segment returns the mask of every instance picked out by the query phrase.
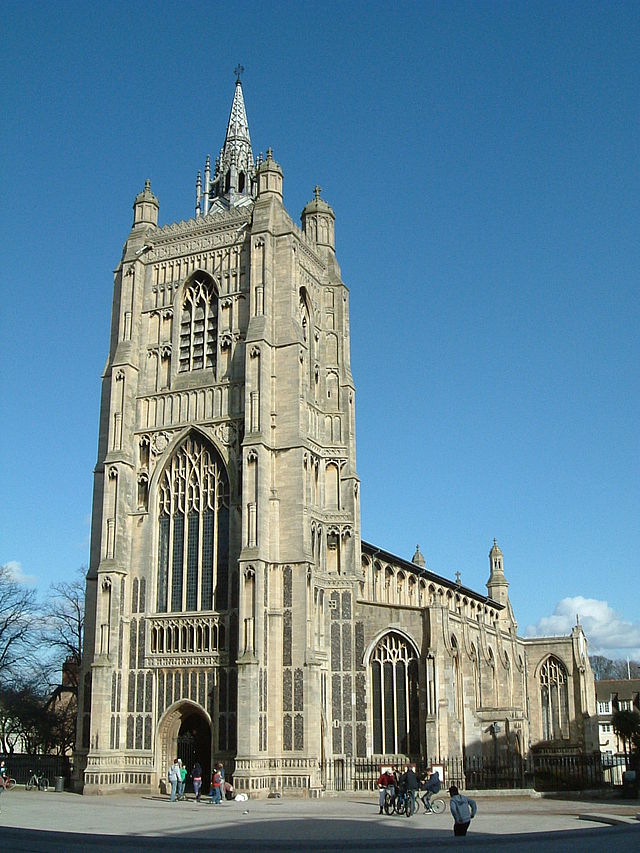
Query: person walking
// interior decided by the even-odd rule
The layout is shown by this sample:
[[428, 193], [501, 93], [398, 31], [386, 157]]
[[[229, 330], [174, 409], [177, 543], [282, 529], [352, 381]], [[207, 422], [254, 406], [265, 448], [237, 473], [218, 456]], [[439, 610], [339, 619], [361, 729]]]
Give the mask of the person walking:
[[457, 786], [453, 785], [449, 788], [450, 799], [450, 807], [451, 813], [454, 819], [454, 836], [462, 836], [466, 835], [471, 820], [475, 815], [477, 811], [477, 807], [474, 800], [459, 793]]
[[196, 801], [200, 803], [200, 792], [202, 784], [202, 768], [198, 760], [196, 760], [192, 769], [192, 773], [193, 787]]
[[176, 757], [169, 769], [168, 774], [168, 780], [171, 786], [170, 797], [171, 802], [175, 802], [178, 782], [180, 778], [180, 765], [178, 762], [178, 758]]

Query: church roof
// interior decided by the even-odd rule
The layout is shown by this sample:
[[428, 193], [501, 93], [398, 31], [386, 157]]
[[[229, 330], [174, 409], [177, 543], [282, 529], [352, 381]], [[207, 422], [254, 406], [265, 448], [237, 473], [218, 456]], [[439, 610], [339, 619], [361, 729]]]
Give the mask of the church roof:
[[410, 573], [448, 588], [460, 594], [488, 604], [497, 610], [504, 610], [504, 605], [484, 594], [475, 591], [454, 581], [443, 577], [429, 570], [397, 556], [362, 540], [362, 553], [372, 559], [380, 558], [401, 568]]

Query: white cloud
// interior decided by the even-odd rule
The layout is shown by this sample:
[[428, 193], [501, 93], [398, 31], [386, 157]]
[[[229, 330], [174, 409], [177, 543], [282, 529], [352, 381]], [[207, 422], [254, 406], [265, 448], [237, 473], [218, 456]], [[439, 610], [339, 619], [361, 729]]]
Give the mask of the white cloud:
[[611, 658], [623, 658], [628, 656], [634, 659], [640, 659], [640, 622], [631, 622], [623, 618], [611, 608], [606, 601], [577, 596], [564, 599], [558, 602], [552, 615], [541, 618], [536, 625], [529, 625], [524, 635], [530, 637], [567, 635], [576, 623], [577, 615], [588, 639], [590, 654], [599, 654]]
[[21, 563], [14, 561], [10, 561], [4, 564], [3, 568], [7, 569], [12, 580], [20, 584], [31, 585], [35, 585], [38, 579], [34, 576], [24, 574]]

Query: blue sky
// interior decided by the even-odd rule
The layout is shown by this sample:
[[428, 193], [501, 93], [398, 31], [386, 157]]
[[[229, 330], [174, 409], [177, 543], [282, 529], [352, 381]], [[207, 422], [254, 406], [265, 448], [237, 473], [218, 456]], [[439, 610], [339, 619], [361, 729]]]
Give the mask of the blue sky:
[[336, 251], [351, 294], [352, 362], [357, 391], [357, 438], [364, 538], [407, 558], [419, 542], [430, 569], [484, 591], [491, 540], [499, 539], [520, 631], [563, 633], [579, 612], [594, 651], [640, 657], [639, 212], [640, 5], [634, 3], [429, 3], [72, 3], [4, 2], [0, 16], [4, 39], [0, 61], [3, 249], [1, 506], [0, 561], [44, 591], [49, 582], [69, 578], [87, 560], [93, 471], [96, 459], [100, 377], [107, 356], [113, 271], [131, 224], [133, 199], [150, 177], [163, 224], [193, 215], [195, 172], [222, 146], [238, 62], [245, 66], [244, 92], [255, 154], [272, 146], [285, 175], [285, 204], [295, 220], [318, 181], [336, 212]]

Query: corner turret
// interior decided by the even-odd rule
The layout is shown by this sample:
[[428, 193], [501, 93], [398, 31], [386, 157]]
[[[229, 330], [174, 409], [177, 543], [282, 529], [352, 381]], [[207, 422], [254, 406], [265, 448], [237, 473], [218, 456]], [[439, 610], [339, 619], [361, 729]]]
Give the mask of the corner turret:
[[412, 558], [412, 563], [418, 566], [419, 568], [424, 569], [426, 565], [426, 562], [424, 557], [420, 550], [420, 546], [416, 544], [416, 550]]
[[506, 579], [504, 572], [503, 561], [503, 554], [497, 543], [496, 539], [494, 538], [492, 547], [489, 553], [490, 569], [490, 575], [486, 585], [488, 592], [490, 598], [504, 606], [504, 608], [500, 613], [499, 621], [507, 623], [516, 629], [517, 625], [511, 604], [509, 599], [508, 590], [509, 584]]
[[314, 198], [304, 208], [301, 215], [302, 229], [306, 236], [318, 245], [323, 246], [335, 253], [335, 213], [331, 207], [320, 195], [322, 188], [317, 185], [314, 189]]
[[157, 198], [152, 192], [150, 188], [150, 180], [146, 180], [144, 190], [136, 196], [133, 206], [134, 215], [133, 228], [140, 226], [157, 226], [158, 220], [159, 203]]
[[273, 158], [273, 153], [271, 147], [267, 151], [267, 157], [259, 166], [257, 170], [258, 190], [258, 197], [261, 198], [267, 195], [276, 195], [281, 201], [283, 196], [283, 173], [281, 167]]

